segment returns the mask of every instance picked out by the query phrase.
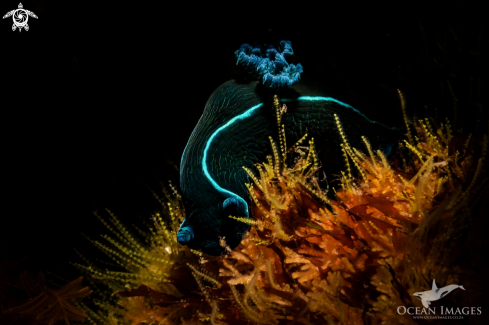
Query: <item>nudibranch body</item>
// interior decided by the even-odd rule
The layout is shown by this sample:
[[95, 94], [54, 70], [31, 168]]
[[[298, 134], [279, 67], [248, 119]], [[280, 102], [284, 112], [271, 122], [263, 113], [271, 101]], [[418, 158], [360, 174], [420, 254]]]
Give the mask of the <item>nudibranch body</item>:
[[[204, 111], [187, 144], [182, 157], [180, 169], [180, 183], [187, 215], [177, 235], [178, 242], [211, 255], [219, 255], [225, 250], [219, 243], [219, 239], [224, 237], [228, 246], [233, 249], [237, 246], [249, 228], [247, 224], [229, 218], [229, 216], [251, 218], [248, 206], [252, 203], [245, 184], [249, 182], [249, 176], [242, 167], [255, 171], [254, 163], [263, 162], [270, 153], [269, 135], [275, 137], [277, 133], [277, 122], [272, 102], [274, 93], [287, 105], [287, 111], [281, 119], [285, 127], [287, 141], [294, 143], [306, 133], [314, 137], [320, 156], [324, 158], [323, 165], [327, 172], [339, 171], [337, 163], [341, 154], [340, 143], [334, 114], [338, 115], [353, 146], [362, 135], [367, 136], [374, 147], [394, 142], [401, 136], [398, 130], [372, 121], [349, 105], [330, 97], [319, 94], [302, 85], [296, 85], [285, 89], [278, 87], [268, 87], [257, 81], [242, 83], [231, 79], [217, 88], [207, 102]], [[284, 85], [291, 86], [285, 80], [283, 72], [281, 78], [276, 79]], [[289, 72], [295, 73], [303, 67], [289, 67]]]

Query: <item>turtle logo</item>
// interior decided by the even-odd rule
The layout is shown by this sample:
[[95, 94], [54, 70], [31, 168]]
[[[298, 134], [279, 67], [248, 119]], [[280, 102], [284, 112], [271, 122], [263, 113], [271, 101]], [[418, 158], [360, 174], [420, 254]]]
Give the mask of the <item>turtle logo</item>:
[[13, 17], [13, 21], [14, 23], [12, 26], [12, 31], [14, 31], [18, 28], [20, 33], [23, 27], [27, 32], [29, 29], [29, 27], [27, 23], [28, 21], [28, 17], [30, 16], [37, 19], [38, 17], [32, 12], [28, 10], [23, 9], [23, 5], [19, 2], [18, 8], [9, 12], [3, 16], [3, 19], [7, 18], [11, 16]]

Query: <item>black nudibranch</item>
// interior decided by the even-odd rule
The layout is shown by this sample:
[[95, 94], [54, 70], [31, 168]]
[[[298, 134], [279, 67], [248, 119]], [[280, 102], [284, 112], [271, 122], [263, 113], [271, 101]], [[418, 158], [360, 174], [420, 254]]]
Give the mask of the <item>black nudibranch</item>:
[[[219, 245], [219, 237], [225, 237], [226, 242], [232, 249], [237, 246], [248, 229], [248, 225], [230, 218], [229, 215], [250, 218], [248, 206], [252, 202], [245, 184], [249, 182], [249, 177], [242, 167], [255, 171], [254, 163], [266, 161], [266, 156], [270, 154], [269, 136], [277, 133], [276, 117], [272, 102], [272, 93], [262, 88], [261, 84], [257, 82], [241, 84], [234, 80], [230, 80], [216, 89], [209, 99], [202, 115], [189, 140], [182, 157], [180, 171], [180, 183], [187, 213], [187, 217], [183, 222], [177, 235], [179, 243], [212, 255], [219, 255], [225, 249]], [[351, 144], [358, 147], [362, 136], [366, 136], [374, 148], [388, 148], [402, 136], [398, 130], [370, 120], [352, 107], [333, 98], [310, 93], [303, 87], [295, 86], [284, 91], [274, 91], [287, 106], [287, 111], [282, 118], [288, 143], [296, 143], [306, 132], [314, 138], [322, 163], [323, 169], [329, 174], [340, 171], [342, 160], [339, 134], [335, 122], [334, 114], [338, 115]]]
[[287, 105], [287, 111], [282, 118], [288, 143], [296, 143], [306, 132], [314, 138], [323, 169], [329, 176], [343, 168], [340, 142], [334, 114], [338, 116], [351, 145], [359, 147], [361, 136], [366, 136], [374, 148], [389, 149], [402, 136], [398, 129], [389, 127], [371, 120], [351, 106], [306, 86], [299, 81], [303, 66], [286, 63], [286, 57], [293, 54], [290, 42], [282, 41], [278, 49], [268, 48], [264, 54], [258, 49], [245, 44], [235, 53], [240, 66], [261, 81], [243, 82], [233, 80], [227, 81], [216, 89], [207, 101], [204, 111], [187, 144], [182, 156], [180, 170], [180, 182], [187, 217], [181, 224], [177, 237], [179, 243], [212, 255], [219, 255], [225, 250], [220, 245], [220, 238], [224, 237], [227, 244], [231, 249], [235, 248], [249, 229], [249, 225], [228, 217], [251, 218], [249, 210], [251, 199], [245, 185], [249, 177], [242, 166], [256, 172], [254, 164], [264, 162], [270, 151], [269, 135], [275, 137], [277, 130], [276, 113], [273, 104], [273, 95], [278, 95], [280, 101]]

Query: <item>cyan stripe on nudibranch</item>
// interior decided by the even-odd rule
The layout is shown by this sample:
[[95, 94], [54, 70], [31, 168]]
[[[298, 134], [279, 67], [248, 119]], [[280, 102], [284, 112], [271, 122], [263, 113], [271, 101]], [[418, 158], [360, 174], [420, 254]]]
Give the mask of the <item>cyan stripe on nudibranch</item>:
[[238, 200], [243, 204], [245, 204], [246, 208], [246, 213], [248, 216], [248, 210], [247, 203], [240, 197], [234, 193], [224, 189], [217, 184], [210, 175], [207, 168], [207, 152], [211, 143], [217, 134], [224, 129], [230, 127], [235, 121], [242, 120], [250, 116], [257, 109], [263, 105], [263, 102], [248, 109], [243, 113], [233, 118], [224, 125], [218, 128], [211, 136], [208, 140], [204, 149], [203, 157], [202, 162], [203, 171], [206, 177], [217, 190], [225, 195], [229, 195], [234, 198]]

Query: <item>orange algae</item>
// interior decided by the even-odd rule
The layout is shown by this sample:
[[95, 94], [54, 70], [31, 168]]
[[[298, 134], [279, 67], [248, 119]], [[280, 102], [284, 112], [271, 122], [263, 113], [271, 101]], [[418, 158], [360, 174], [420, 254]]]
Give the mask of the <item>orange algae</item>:
[[[84, 321], [88, 316], [84, 310], [80, 307], [81, 299], [89, 295], [92, 291], [87, 287], [81, 287], [82, 276], [56, 289], [48, 286], [44, 275], [41, 271], [35, 279], [29, 272], [25, 271], [19, 275], [18, 279], [7, 276], [2, 278], [10, 288], [3, 288], [3, 295], [0, 295], [0, 310], [3, 312], [0, 315], [0, 320], [2, 324], [15, 324], [50, 325], [62, 322], [67, 324]], [[21, 289], [30, 297], [27, 299], [17, 299], [12, 288]], [[0, 266], [11, 266], [16, 263], [7, 263]]]
[[[124, 270], [120, 272], [98, 269], [93, 265], [78, 267], [108, 285], [110, 293], [117, 293], [112, 302], [104, 298], [98, 301], [98, 311], [85, 306], [91, 322], [105, 324], [250, 324], [416, 324], [409, 314], [399, 315], [396, 311], [398, 306], [422, 306], [410, 297], [434, 278], [457, 284], [464, 265], [456, 265], [457, 252], [446, 249], [447, 243], [464, 231], [463, 224], [476, 220], [477, 204], [487, 193], [483, 168], [486, 159], [487, 137], [463, 136], [452, 131], [449, 122], [434, 129], [428, 120], [417, 120], [412, 134], [407, 122], [409, 140], [400, 145], [396, 156], [389, 161], [380, 150], [375, 152], [365, 137], [366, 153], [350, 146], [337, 118], [347, 170], [340, 175], [341, 189], [327, 192], [319, 186], [319, 165], [312, 138], [305, 147], [306, 135], [288, 151], [283, 126], [279, 126], [279, 146], [271, 139], [271, 154], [267, 161], [257, 165], [258, 175], [246, 169], [254, 183], [247, 185], [254, 203], [251, 208], [254, 220], [235, 218], [252, 225], [251, 230], [235, 250], [227, 249], [226, 255], [214, 257], [177, 245], [175, 233], [184, 214], [178, 193], [166, 193], [165, 201], [158, 197], [164, 208], [162, 214], [168, 217], [166, 223], [159, 214], [154, 217], [155, 226], [151, 229], [149, 246], [138, 243], [112, 214], [111, 219], [116, 228], [111, 230], [117, 239], [108, 240], [111, 246], [99, 244]], [[275, 100], [275, 107], [278, 118], [287, 111]], [[296, 155], [293, 166], [286, 166], [286, 154]], [[226, 238], [221, 238], [221, 245], [226, 248]]]

